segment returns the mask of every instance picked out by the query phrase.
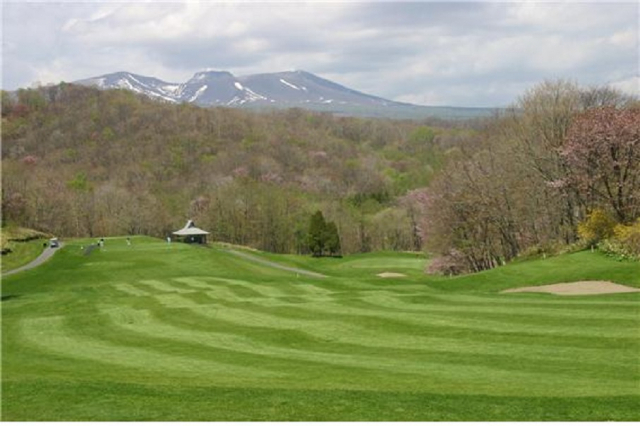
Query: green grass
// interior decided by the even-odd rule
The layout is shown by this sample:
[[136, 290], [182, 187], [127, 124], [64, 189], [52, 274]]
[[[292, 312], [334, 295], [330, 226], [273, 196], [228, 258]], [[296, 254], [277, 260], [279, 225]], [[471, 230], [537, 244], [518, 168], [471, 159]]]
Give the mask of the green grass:
[[8, 243], [12, 250], [9, 254], [2, 255], [0, 266], [1, 272], [6, 272], [17, 268], [27, 264], [38, 257], [43, 252], [43, 243], [47, 240], [41, 239], [38, 239], [25, 242], [14, 242]]
[[[43, 266], [2, 279], [2, 419], [30, 421], [145, 421], [222, 421], [245, 420], [364, 421], [637, 420], [640, 389], [640, 294], [565, 297], [544, 294], [500, 293], [505, 288], [591, 279], [606, 279], [640, 288], [640, 263], [617, 262], [597, 253], [582, 252], [544, 260], [516, 263], [488, 272], [455, 278], [431, 277], [422, 274], [426, 260], [416, 253], [377, 253], [328, 259], [250, 252], [256, 257], [328, 275], [324, 278], [308, 277], [235, 256], [219, 246], [207, 249], [136, 236], [130, 248], [123, 239], [107, 239], [105, 249], [84, 257], [82, 248], [89, 240], [72, 241]], [[379, 272], [400, 272], [405, 278], [379, 278]]]

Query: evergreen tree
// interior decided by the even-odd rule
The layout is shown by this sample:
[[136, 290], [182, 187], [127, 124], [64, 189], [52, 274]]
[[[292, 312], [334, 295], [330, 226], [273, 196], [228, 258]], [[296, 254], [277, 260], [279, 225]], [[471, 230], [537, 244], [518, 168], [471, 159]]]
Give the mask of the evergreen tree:
[[323, 251], [325, 247], [326, 235], [326, 228], [327, 226], [325, 220], [321, 211], [317, 211], [311, 217], [308, 235], [308, 247], [314, 257], [318, 257], [323, 255]]
[[325, 241], [325, 247], [331, 256], [339, 255], [341, 251], [340, 237], [339, 236], [337, 227], [335, 222], [329, 222], [326, 224]]

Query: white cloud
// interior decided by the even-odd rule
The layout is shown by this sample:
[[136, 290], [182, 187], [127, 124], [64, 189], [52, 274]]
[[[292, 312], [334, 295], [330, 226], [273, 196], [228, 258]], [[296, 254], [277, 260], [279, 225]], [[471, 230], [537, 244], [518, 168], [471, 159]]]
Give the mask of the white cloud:
[[640, 35], [638, 31], [633, 29], [627, 29], [625, 30], [616, 32], [609, 37], [607, 41], [613, 45], [629, 49], [636, 48], [636, 53], [640, 39]]
[[636, 75], [636, 76], [621, 80], [610, 83], [610, 86], [625, 93], [639, 97], [640, 97], [640, 76]]
[[388, 98], [410, 102], [478, 106], [505, 105], [532, 84], [549, 78], [569, 78], [583, 84], [605, 84], [613, 80], [626, 87], [634, 84], [619, 82], [638, 73], [638, 3], [603, 4], [570, 2], [450, 3], [420, 2], [409, 3], [245, 2], [149, 2], [113, 3], [105, 1], [88, 3], [8, 3], [4, 4], [3, 87], [10, 89], [28, 85], [33, 81], [73, 80], [124, 70], [178, 82], [205, 68], [226, 69], [238, 75], [292, 69], [305, 69], [355, 89]]

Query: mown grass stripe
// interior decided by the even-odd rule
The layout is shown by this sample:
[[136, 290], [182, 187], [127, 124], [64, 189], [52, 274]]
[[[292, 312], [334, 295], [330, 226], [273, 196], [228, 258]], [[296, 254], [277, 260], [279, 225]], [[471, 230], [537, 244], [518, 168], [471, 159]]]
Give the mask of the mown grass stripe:
[[172, 279], [191, 288], [196, 289], [206, 290], [206, 292], [212, 299], [217, 300], [239, 301], [262, 297], [259, 293], [244, 287], [240, 287], [236, 285], [228, 285], [224, 279], [204, 278], [183, 277]]
[[437, 314], [472, 320], [507, 322], [511, 325], [553, 327], [561, 323], [563, 327], [577, 327], [605, 333], [611, 328], [621, 330], [630, 330], [636, 327], [638, 316], [621, 315], [614, 313], [593, 316], [583, 311], [570, 314], [566, 312], [549, 312], [543, 309], [521, 309], [516, 314], [504, 309], [476, 308], [467, 309], [453, 305], [442, 306], [436, 304], [411, 307], [398, 301], [394, 298], [374, 296], [361, 298], [369, 304], [355, 304], [351, 300], [348, 306], [370, 309], [377, 311], [385, 308], [385, 312]]
[[581, 361], [596, 363], [600, 362], [615, 363], [625, 366], [633, 365], [635, 354], [633, 350], [629, 352], [582, 348], [578, 350], [572, 347], [537, 345], [532, 343], [510, 344], [486, 342], [480, 343], [462, 336], [458, 338], [447, 338], [396, 332], [396, 333], [387, 332], [378, 327], [378, 322], [370, 324], [355, 321], [351, 318], [327, 319], [293, 319], [281, 316], [262, 313], [252, 310], [243, 315], [241, 310], [222, 308], [216, 311], [216, 319], [244, 325], [277, 328], [296, 329], [316, 337], [338, 342], [370, 347], [409, 349], [420, 350], [426, 348], [430, 351], [457, 352], [482, 355], [483, 354], [497, 355], [504, 354], [533, 359], [540, 358], [573, 361], [578, 357]]
[[164, 281], [158, 280], [152, 280], [146, 279], [148, 280], [140, 280], [138, 284], [149, 287], [157, 292], [168, 293], [185, 293], [193, 291], [193, 290], [186, 289], [182, 287], [176, 286]]
[[545, 325], [545, 326], [526, 324], [526, 328], [513, 327], [510, 322], [505, 322], [490, 320], [460, 318], [454, 315], [448, 315], [429, 313], [414, 313], [400, 312], [396, 313], [386, 312], [378, 312], [374, 310], [364, 309], [325, 303], [310, 303], [305, 305], [305, 309], [329, 315], [336, 314], [347, 314], [357, 316], [366, 316], [391, 319], [416, 324], [446, 326], [478, 330], [484, 330], [500, 332], [521, 332], [527, 335], [533, 335], [548, 334], [566, 336], [578, 336], [636, 338], [638, 333], [636, 328], [626, 329], [611, 329], [603, 328], [598, 330], [591, 328], [587, 329], [579, 326], [566, 326], [562, 323]]
[[259, 311], [254, 308], [239, 309], [226, 306], [207, 306], [193, 303], [187, 299], [179, 302], [181, 308], [186, 308], [198, 315], [213, 319], [217, 322], [223, 321], [232, 324], [251, 327], [262, 327], [285, 330], [299, 330], [309, 335], [323, 340], [375, 348], [389, 348], [436, 351], [445, 352], [454, 352], [483, 355], [509, 355], [529, 359], [537, 359], [541, 358], [558, 361], [574, 361], [578, 358], [585, 363], [607, 363], [614, 367], [632, 365], [636, 358], [635, 351], [611, 351], [600, 348], [576, 348], [572, 346], [537, 344], [533, 342], [517, 343], [487, 342], [485, 337], [481, 343], [464, 335], [454, 338], [447, 338], [407, 333], [389, 333], [380, 328], [377, 323], [362, 326], [351, 318], [325, 319], [305, 319], [283, 315], [282, 309], [278, 309], [276, 315]]
[[454, 301], [457, 303], [468, 303], [472, 305], [496, 304], [513, 305], [536, 305], [548, 307], [557, 306], [562, 309], [567, 309], [584, 307], [590, 309], [597, 307], [607, 308], [608, 307], [614, 307], [622, 309], [637, 310], [640, 300], [636, 293], [631, 293], [615, 296], [625, 300], [615, 300], [609, 295], [576, 296], [572, 297], [561, 296], [549, 294], [505, 293], [496, 292], [492, 292], [487, 295], [471, 295], [463, 293], [453, 293], [449, 294], [440, 292], [434, 292], [431, 296], [439, 300], [448, 301]]
[[[183, 295], [167, 293], [154, 296], [154, 299], [167, 308], [187, 308], [198, 304], [191, 299], [183, 296]], [[220, 292], [208, 292], [204, 293], [209, 297], [214, 300], [219, 296]]]
[[[479, 363], [476, 357], [468, 357], [467, 363], [457, 360], [455, 373], [444, 374], [450, 370], [449, 363], [444, 364], [432, 361], [425, 357], [412, 361], [406, 358], [404, 362], [399, 363], [392, 358], [358, 354], [346, 355], [341, 353], [319, 352], [260, 344], [252, 340], [232, 334], [203, 332], [184, 329], [159, 322], [151, 317], [148, 312], [130, 313], [137, 316], [137, 320], [132, 322], [118, 322], [117, 326], [146, 336], [150, 335], [219, 348], [222, 348], [266, 356], [332, 364], [357, 368], [377, 369], [401, 373], [407, 373], [438, 377], [442, 380], [450, 380], [457, 377], [461, 369], [472, 373], [479, 379], [507, 381], [513, 385], [517, 384], [511, 380], [516, 376], [524, 377], [530, 375], [536, 375], [540, 380], [544, 380], [544, 376], [553, 376], [540, 370], [535, 371], [499, 369], [491, 366], [491, 362]], [[634, 386], [635, 381], [609, 380], [601, 385], [617, 392]], [[585, 378], [579, 377], [574, 370], [571, 380], [576, 382], [577, 386], [573, 391], [579, 391], [579, 385]], [[119, 314], [113, 318], [117, 321], [120, 316], [120, 308], [111, 311]], [[557, 375], [557, 370], [552, 375]]]
[[156, 352], [150, 349], [144, 349], [125, 346], [120, 346], [94, 338], [74, 336], [65, 331], [63, 317], [52, 317], [50, 318], [24, 319], [21, 323], [21, 336], [27, 344], [34, 346], [43, 351], [72, 358], [83, 359], [105, 364], [112, 364], [156, 372], [196, 376], [206, 374], [214, 378], [231, 378], [239, 376], [276, 377], [277, 373], [247, 366], [241, 366], [219, 362], [211, 360], [204, 361], [185, 356], [172, 355]]
[[[364, 324], [378, 331], [397, 331], [401, 333], [460, 339], [464, 339], [477, 344], [482, 342], [493, 341], [509, 344], [533, 343], [550, 347], [571, 347], [579, 349], [604, 349], [621, 346], [630, 350], [640, 350], [640, 339], [636, 336], [622, 338], [613, 336], [600, 336], [596, 338], [586, 333], [576, 336], [564, 334], [560, 340], [554, 333], [534, 334], [528, 331], [527, 324], [512, 324], [506, 319], [502, 327], [498, 329], [481, 329], [439, 321], [430, 321], [426, 315], [422, 315], [424, 321], [405, 321], [402, 313], [390, 310], [393, 314], [380, 319], [378, 315], [348, 314], [346, 309], [336, 310], [330, 316], [321, 311], [306, 309], [311, 302], [302, 304], [293, 304], [271, 299], [244, 300], [235, 302], [219, 299], [215, 301], [216, 309], [225, 308], [247, 310], [269, 314], [275, 311], [277, 315], [296, 320], [338, 319], [347, 323]], [[196, 304], [207, 308], [201, 303], [192, 303], [181, 296], [163, 297], [161, 299], [165, 306], [176, 308], [189, 308]], [[338, 302], [339, 306], [363, 306], [350, 299]], [[180, 315], [187, 315], [184, 310]], [[373, 310], [380, 314], [380, 310]], [[197, 327], [197, 320], [193, 324]], [[620, 350], [621, 354], [627, 353]]]
[[113, 285], [116, 289], [128, 295], [140, 297], [149, 296], [152, 294], [135, 286], [127, 283], [118, 283]]
[[[304, 305], [304, 309], [317, 315], [349, 315], [353, 317], [381, 318], [385, 320], [390, 320], [425, 326], [431, 326], [448, 327], [500, 333], [511, 333], [517, 331], [522, 331], [529, 335], [561, 334], [567, 337], [588, 337], [593, 336], [623, 338], [637, 338], [635, 321], [623, 321], [624, 328], [613, 331], [602, 326], [585, 327], [585, 323], [580, 323], [570, 326], [566, 325], [566, 321], [548, 321], [542, 320], [543, 324], [531, 324], [531, 322], [521, 322], [522, 328], [518, 327], [519, 323], [511, 318], [505, 316], [504, 321], [498, 320], [485, 319], [480, 315], [469, 318], [461, 314], [457, 314], [455, 310], [414, 312], [385, 307], [380, 308], [372, 304], [356, 298], [333, 299], [331, 303], [317, 302], [311, 302]], [[268, 302], [258, 300], [253, 302], [263, 306], [271, 306]]]
[[189, 285], [193, 287], [204, 288], [210, 288], [210, 286], [219, 286], [223, 285], [234, 291], [247, 294], [248, 293], [255, 297], [264, 297], [273, 298], [282, 297], [303, 295], [308, 293], [298, 286], [287, 283], [286, 284], [280, 283], [276, 285], [271, 285], [235, 279], [216, 277], [184, 277], [173, 280]]
[[521, 316], [554, 317], [560, 319], [580, 319], [625, 320], [637, 321], [640, 317], [640, 313], [631, 311], [627, 312], [609, 311], [595, 311], [591, 309], [551, 309], [545, 306], [528, 307], [521, 307], [515, 310], [511, 307], [506, 307], [496, 304], [489, 306], [483, 306], [459, 304], [453, 300], [448, 304], [443, 304], [436, 300], [432, 299], [423, 303], [413, 303], [406, 300], [404, 296], [388, 291], [379, 291], [366, 294], [361, 296], [362, 300], [376, 306], [396, 309], [400, 311], [415, 312], [434, 312], [479, 313], [502, 314], [516, 317]]
[[[213, 277], [199, 278], [184, 277], [172, 279], [193, 288], [205, 289], [220, 293], [219, 298], [230, 301], [239, 300], [252, 300], [262, 298], [265, 300], [272, 300], [275, 304], [282, 305], [287, 303], [279, 302], [290, 298], [299, 298], [299, 302], [314, 301], [318, 301], [318, 294], [326, 295], [334, 293], [327, 291], [319, 290], [312, 286], [306, 284], [296, 285], [291, 284], [272, 286], [245, 281]], [[221, 288], [226, 288], [231, 292], [236, 294], [236, 296], [230, 296], [231, 293], [224, 290], [220, 291]]]

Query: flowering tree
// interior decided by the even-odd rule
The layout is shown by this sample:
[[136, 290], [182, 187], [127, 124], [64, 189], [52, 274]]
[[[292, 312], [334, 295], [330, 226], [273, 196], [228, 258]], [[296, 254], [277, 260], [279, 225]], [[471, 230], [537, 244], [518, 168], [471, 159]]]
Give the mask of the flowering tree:
[[620, 109], [613, 107], [602, 107], [588, 110], [577, 117], [570, 128], [561, 152], [568, 169], [568, 182], [581, 192], [591, 207], [600, 205], [610, 207], [620, 223], [630, 223], [640, 215], [640, 108]]
[[406, 211], [410, 221], [411, 229], [412, 245], [414, 250], [419, 251], [423, 249], [423, 227], [420, 221], [424, 221], [427, 213], [427, 209], [429, 201], [429, 192], [424, 188], [420, 188], [408, 192], [407, 194], [399, 198], [399, 205], [403, 207]]

